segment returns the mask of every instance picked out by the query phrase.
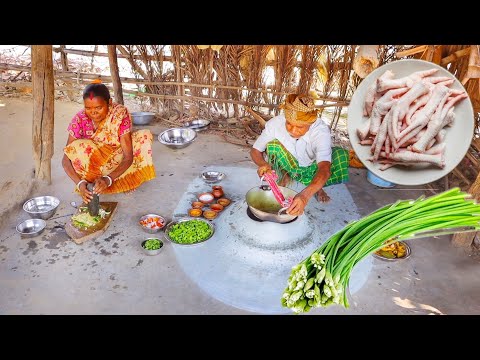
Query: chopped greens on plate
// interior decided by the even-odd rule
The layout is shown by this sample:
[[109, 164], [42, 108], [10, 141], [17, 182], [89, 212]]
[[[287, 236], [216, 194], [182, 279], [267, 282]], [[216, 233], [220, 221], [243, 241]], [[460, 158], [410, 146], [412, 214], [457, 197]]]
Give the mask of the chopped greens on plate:
[[207, 223], [203, 221], [197, 220], [187, 220], [173, 225], [167, 235], [171, 238], [171, 240], [179, 244], [192, 244], [200, 242], [205, 240], [210, 237], [213, 231]]

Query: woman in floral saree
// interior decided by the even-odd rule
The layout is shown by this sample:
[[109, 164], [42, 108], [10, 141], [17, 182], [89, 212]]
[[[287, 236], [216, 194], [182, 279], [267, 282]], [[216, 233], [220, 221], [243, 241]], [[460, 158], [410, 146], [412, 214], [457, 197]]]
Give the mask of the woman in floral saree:
[[[155, 170], [153, 164], [151, 144], [152, 146], [153, 136], [149, 130], [141, 130], [133, 132], [130, 114], [125, 106], [112, 102], [108, 88], [99, 81], [94, 81], [83, 90], [84, 109], [75, 114], [68, 127], [69, 137], [65, 148], [62, 164], [67, 174], [76, 184], [76, 191], [79, 192], [84, 202], [88, 204], [93, 197], [93, 193], [98, 194], [129, 192], [134, 190], [144, 182], [155, 178]], [[94, 183], [93, 192], [87, 190], [87, 183]]]

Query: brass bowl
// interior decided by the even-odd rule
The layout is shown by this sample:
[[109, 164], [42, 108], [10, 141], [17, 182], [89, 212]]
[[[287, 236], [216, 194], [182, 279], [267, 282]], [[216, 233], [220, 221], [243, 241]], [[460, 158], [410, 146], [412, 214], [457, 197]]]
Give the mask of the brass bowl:
[[231, 202], [231, 200], [226, 198], [221, 198], [217, 200], [218, 201], [216, 202], [224, 207], [228, 206]]
[[215, 203], [217, 204], [212, 204], [210, 205], [210, 209], [218, 213], [219, 212], [221, 212], [224, 208], [221, 204]]
[[199, 209], [203, 208], [204, 204], [203, 202], [199, 201], [194, 201], [193, 203], [192, 201], [191, 207], [195, 209]]
[[212, 210], [206, 210], [203, 212], [203, 216], [207, 219], [212, 220], [216, 218], [218, 214], [216, 211]]
[[198, 208], [191, 208], [193, 209], [189, 209], [188, 214], [189, 212], [189, 216], [194, 217], [200, 217], [202, 214], [202, 209]]

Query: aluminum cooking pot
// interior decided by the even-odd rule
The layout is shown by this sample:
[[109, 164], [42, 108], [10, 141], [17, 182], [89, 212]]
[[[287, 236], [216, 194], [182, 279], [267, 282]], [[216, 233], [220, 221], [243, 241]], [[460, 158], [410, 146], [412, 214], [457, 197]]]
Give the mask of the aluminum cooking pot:
[[[282, 208], [275, 198], [270, 186], [266, 185], [260, 185], [262, 186], [257, 186], [249, 190], [246, 194], [246, 201], [250, 210], [258, 219], [266, 221], [281, 223], [285, 223], [293, 220], [298, 216], [288, 215], [283, 211], [279, 212]], [[286, 199], [293, 197], [298, 194], [295, 191], [285, 187], [279, 186], [279, 188]]]

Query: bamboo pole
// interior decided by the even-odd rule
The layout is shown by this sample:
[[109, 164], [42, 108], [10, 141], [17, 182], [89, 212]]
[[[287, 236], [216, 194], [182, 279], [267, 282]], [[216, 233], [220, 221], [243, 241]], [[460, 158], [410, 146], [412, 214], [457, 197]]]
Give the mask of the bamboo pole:
[[[209, 58], [208, 69], [208, 84], [209, 82], [208, 95], [210, 97], [212, 97], [213, 87], [212, 88], [213, 74], [213, 64], [214, 50], [210, 47], [207, 49]], [[208, 115], [210, 118], [210, 107], [207, 108]]]
[[480, 56], [479, 45], [473, 45], [472, 44], [470, 53], [468, 66], [467, 70], [466, 77], [471, 78], [480, 78]]
[[126, 57], [129, 62], [134, 70], [140, 74], [143, 78], [147, 80], [149, 78], [147, 74], [140, 68], [130, 56], [129, 52], [121, 45], [117, 45], [117, 48], [120, 52], [122, 54]]
[[[93, 56], [108, 57], [108, 53], [104, 53], [100, 52], [84, 50], [68, 49], [64, 49], [65, 53], [72, 54], [89, 57]], [[126, 55], [122, 53], [117, 55], [119, 59], [120, 58], [124, 58], [128, 59], [133, 57], [133, 59], [140, 60], [145, 60], [144, 56], [140, 55], [129, 55], [131, 54]], [[164, 61], [173, 62], [173, 57], [166, 55], [162, 55]], [[149, 60], [158, 61], [157, 57], [153, 55], [148, 55], [147, 58]], [[266, 64], [268, 66], [274, 66], [276, 61], [272, 61], [267, 61]], [[301, 61], [296, 62], [296, 67], [301, 67]], [[53, 51], [60, 52], [60, 48], [53, 48]]]
[[441, 64], [443, 48], [443, 45], [437, 45], [435, 48], [432, 59], [432, 62], [438, 65], [440, 65]]
[[[64, 52], [65, 48], [65, 45], [60, 45], [61, 65], [63, 70], [65, 71], [69, 71], [67, 54]], [[70, 101], [74, 101], [74, 93], [71, 91], [67, 91], [67, 96]], [[72, 84], [72, 82], [68, 80], [64, 80], [66, 84], [71, 86]]]
[[124, 103], [122, 89], [122, 85], [120, 80], [118, 64], [117, 59], [116, 45], [108, 45], [108, 49], [110, 69], [113, 85], [115, 98], [116, 102], [123, 105]]
[[471, 47], [469, 47], [457, 51], [447, 56], [441, 60], [441, 65], [444, 66], [448, 64], [457, 60], [462, 57], [470, 54]]
[[[92, 56], [109, 57], [108, 53], [97, 52], [84, 50], [66, 49], [64, 49], [63, 52], [67, 54], [73, 54], [77, 55], [90, 57]], [[132, 55], [134, 59], [140, 60], [144, 60], [144, 56], [140, 55]], [[118, 54], [117, 55], [118, 58], [126, 58], [126, 59], [130, 58], [130, 55]], [[155, 61], [159, 59], [155, 56], [149, 55], [147, 56], [148, 60], [153, 60]], [[163, 55], [163, 61], [170, 61], [173, 59], [169, 56]], [[60, 48], [53, 48], [54, 53], [55, 52], [62, 52], [62, 50], [61, 45]]]
[[396, 57], [398, 58], [402, 57], [409, 56], [422, 52], [423, 52], [428, 49], [428, 45], [423, 45], [410, 49], [402, 51], [396, 53]]
[[[185, 100], [189, 101], [194, 100], [212, 102], [235, 104], [245, 106], [252, 106], [264, 108], [277, 108], [280, 104], [264, 104], [238, 100], [209, 98], [205, 97], [191, 96], [165, 95], [148, 93], [131, 90], [122, 89], [123, 93], [132, 94], [136, 96], [152, 97], [164, 100]], [[344, 101], [342, 102], [338, 102], [331, 104], [316, 105], [315, 108], [320, 109], [328, 107], [348, 107], [350, 102]], [[31, 86], [32, 84], [28, 82], [0, 82], [0, 84], [8, 86]], [[82, 90], [71, 87], [56, 87], [54, 91], [67, 91], [69, 90], [80, 91]], [[107, 86], [110, 90], [114, 91], [113, 86]], [[89, 83], [88, 81], [82, 80], [81, 82]]]
[[245, 108], [259, 123], [262, 129], [264, 129], [266, 124], [266, 121], [258, 114], [249, 107], [245, 107]]
[[419, 58], [429, 62], [432, 62], [433, 57], [435, 48], [433, 45], [428, 45], [426, 50], [422, 54]]
[[[182, 70], [180, 61], [181, 57], [181, 46], [177, 45], [174, 45], [173, 48], [174, 55], [173, 57], [175, 60], [175, 69], [176, 79], [178, 84], [177, 88], [177, 92], [178, 96], [183, 96], [185, 95], [185, 91], [184, 87], [179, 84], [183, 84], [182, 77]], [[181, 113], [183, 113], [185, 107], [184, 104], [184, 100], [181, 100]]]
[[52, 52], [52, 45], [33, 45], [31, 49], [33, 97], [34, 101], [33, 114], [32, 141], [33, 147], [33, 154], [35, 165], [35, 178], [51, 184], [51, 160], [54, 150], [54, 78]]
[[[240, 86], [235, 86], [217, 85], [214, 81], [212, 85], [204, 84], [197, 84], [188, 82], [166, 81], [151, 81], [125, 77], [120, 77], [121, 83], [128, 83], [150, 85], [166, 85], [177, 86], [179, 85], [187, 87], [198, 87], [207, 88], [211, 86], [213, 88], [238, 90], [277, 95], [288, 95], [290, 92], [277, 91], [265, 89], [252, 89]], [[54, 75], [58, 78], [71, 78], [76, 80], [89, 79], [100, 79], [105, 83], [112, 83], [112, 77], [99, 74], [93, 74], [77, 72], [65, 72], [56, 70]], [[30, 72], [31, 67], [4, 63], [0, 63], [0, 70], [9, 70]], [[348, 101], [350, 100], [326, 96], [318, 96], [318, 100], [331, 101]]]

